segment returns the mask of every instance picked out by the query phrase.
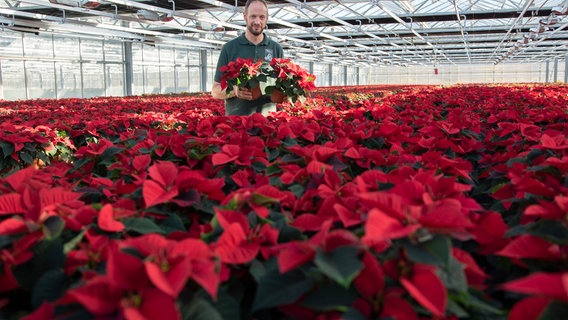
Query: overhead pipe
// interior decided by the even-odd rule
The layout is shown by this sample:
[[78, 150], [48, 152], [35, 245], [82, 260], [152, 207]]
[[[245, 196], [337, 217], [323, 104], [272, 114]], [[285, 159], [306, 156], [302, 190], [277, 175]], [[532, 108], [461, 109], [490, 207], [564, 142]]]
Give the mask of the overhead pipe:
[[[296, 0], [285, 0], [288, 2], [298, 6], [298, 5], [314, 13], [327, 18], [333, 21], [350, 29], [356, 30], [355, 26], [345, 21], [333, 16], [331, 16], [307, 4], [305, 0], [303, 3]], [[325, 33], [321, 32], [318, 34], [323, 37], [330, 38], [336, 41], [343, 41], [343, 39], [338, 38], [334, 36], [331, 36]], [[353, 45], [366, 50], [370, 50], [371, 48], [362, 44], [358, 43], [354, 43]], [[385, 40], [373, 34], [366, 32], [362, 32], [368, 36], [383, 41]]]
[[[419, 38], [427, 44], [431, 45], [431, 43], [425, 39], [422, 35], [417, 32], [410, 27], [408, 27], [407, 22], [406, 22], [401, 18], [389, 9], [385, 7], [377, 0], [371, 0], [371, 3], [378, 7], [398, 22], [402, 25], [404, 26], [412, 32]], [[440, 52], [442, 56], [451, 63], [454, 63], [442, 52]]]
[[2, 16], [0, 16], [0, 27], [13, 27], [15, 24], [15, 15], [12, 15], [12, 19], [10, 21], [9, 19]]
[[531, 28], [528, 34], [524, 34], [522, 39], [517, 40], [516, 46], [507, 53], [506, 52], [506, 57], [509, 57], [515, 54], [519, 47], [521, 47], [517, 45], [527, 44], [532, 41], [534, 42], [530, 45], [532, 46], [543, 41], [548, 38], [555, 33], [564, 28], [566, 28], [566, 24], [562, 27], [557, 29], [541, 38], [537, 41], [533, 40], [535, 40], [538, 34], [543, 32], [549, 29], [549, 26], [555, 25], [561, 21], [556, 15], [555, 11], [558, 10], [553, 10], [547, 18], [543, 18], [539, 20], [539, 26]]
[[517, 17], [512, 25], [505, 35], [504, 35], [499, 43], [495, 48], [490, 58], [490, 59], [494, 57], [498, 49], [500, 49], [506, 38], [508, 38], [512, 31], [520, 20], [525, 14], [534, 1], [535, 0], [527, 0], [521, 13]]

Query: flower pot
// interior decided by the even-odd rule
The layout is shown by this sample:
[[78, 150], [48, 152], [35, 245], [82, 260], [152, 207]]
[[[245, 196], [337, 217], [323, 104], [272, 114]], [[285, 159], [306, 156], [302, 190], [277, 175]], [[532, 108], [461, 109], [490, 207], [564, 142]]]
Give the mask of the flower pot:
[[271, 101], [274, 103], [281, 103], [284, 101], [285, 97], [284, 93], [280, 90], [276, 89], [272, 92], [271, 97]]
[[262, 95], [261, 89], [260, 86], [256, 86], [256, 87], [250, 89], [252, 94], [252, 99], [255, 100], [261, 97]]

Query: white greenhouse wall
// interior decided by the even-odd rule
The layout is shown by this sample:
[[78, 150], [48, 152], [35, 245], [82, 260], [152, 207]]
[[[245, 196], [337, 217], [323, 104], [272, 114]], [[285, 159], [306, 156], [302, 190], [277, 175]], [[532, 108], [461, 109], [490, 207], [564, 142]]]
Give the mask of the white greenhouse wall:
[[[194, 48], [179, 48], [147, 45], [137, 42], [129, 42], [23, 33], [4, 30], [0, 32], [0, 100], [14, 100], [44, 98], [55, 98], [139, 95], [210, 91], [219, 51]], [[460, 83], [511, 83], [534, 82], [566, 82], [566, 56], [542, 63], [503, 63], [496, 65], [453, 65], [421, 66], [349, 65], [342, 63], [332, 64], [309, 60], [294, 60], [300, 65], [316, 75], [316, 86], [329, 86], [386, 84], [422, 84], [445, 85]], [[126, 74], [131, 69], [131, 75]]]

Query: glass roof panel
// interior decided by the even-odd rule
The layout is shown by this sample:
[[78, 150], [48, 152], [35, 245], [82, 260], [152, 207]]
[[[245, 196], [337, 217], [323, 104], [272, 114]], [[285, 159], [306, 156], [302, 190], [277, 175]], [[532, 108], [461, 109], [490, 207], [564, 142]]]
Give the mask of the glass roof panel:
[[[267, 32], [282, 43], [287, 54], [322, 59], [327, 61], [357, 64], [379, 63], [404, 65], [497, 63], [518, 62], [537, 62], [566, 56], [568, 39], [568, 0], [527, 0], [523, 1], [447, 0], [268, 0], [270, 17]], [[23, 0], [19, 1], [5, 0], [0, 3], [0, 28], [35, 33], [47, 32], [86, 37], [89, 32], [105, 37], [160, 45], [164, 43], [215, 50], [244, 30], [243, 9], [245, 0]]]

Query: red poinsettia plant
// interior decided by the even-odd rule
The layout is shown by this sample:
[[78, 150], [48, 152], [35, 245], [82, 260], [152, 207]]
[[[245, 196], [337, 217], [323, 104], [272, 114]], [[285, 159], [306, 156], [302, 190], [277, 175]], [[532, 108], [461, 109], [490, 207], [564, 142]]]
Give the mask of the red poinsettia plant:
[[259, 86], [260, 82], [266, 81], [267, 75], [263, 68], [264, 63], [263, 60], [254, 61], [252, 58], [247, 59], [243, 58], [238, 58], [234, 61], [230, 61], [227, 65], [221, 67], [220, 70], [223, 74], [220, 82], [221, 88], [225, 90], [227, 94], [233, 91], [235, 86], [240, 89], [247, 88], [251, 89]]
[[316, 76], [310, 73], [300, 66], [294, 63], [288, 58], [273, 58], [270, 62], [270, 76], [275, 78], [275, 84], [271, 85], [266, 88], [266, 94], [272, 94], [276, 89], [280, 91], [293, 102], [295, 102], [299, 99], [303, 100], [308, 92], [316, 88], [315, 83]]

